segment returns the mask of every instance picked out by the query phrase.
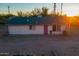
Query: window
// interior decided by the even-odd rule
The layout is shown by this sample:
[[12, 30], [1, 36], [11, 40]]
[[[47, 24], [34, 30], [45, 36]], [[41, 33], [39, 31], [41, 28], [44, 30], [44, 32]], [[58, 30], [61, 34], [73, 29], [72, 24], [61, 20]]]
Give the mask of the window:
[[31, 25], [29, 27], [30, 30], [35, 30], [35, 26]]
[[52, 27], [53, 31], [56, 31], [56, 25], [53, 25]]
[[61, 30], [61, 26], [59, 25], [57, 25], [57, 31], [60, 31]]
[[53, 31], [60, 31], [61, 29], [61, 25], [53, 25], [52, 28]]

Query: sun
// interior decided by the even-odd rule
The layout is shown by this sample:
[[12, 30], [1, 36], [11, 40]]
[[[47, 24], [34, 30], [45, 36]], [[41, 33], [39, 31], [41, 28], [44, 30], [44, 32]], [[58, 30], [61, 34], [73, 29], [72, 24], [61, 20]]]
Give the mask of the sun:
[[76, 16], [77, 14], [74, 12], [70, 12], [66, 11], [68, 12], [62, 12], [62, 15], [72, 16]]
[[74, 12], [68, 12], [67, 15], [70, 16], [76, 16], [76, 13]]

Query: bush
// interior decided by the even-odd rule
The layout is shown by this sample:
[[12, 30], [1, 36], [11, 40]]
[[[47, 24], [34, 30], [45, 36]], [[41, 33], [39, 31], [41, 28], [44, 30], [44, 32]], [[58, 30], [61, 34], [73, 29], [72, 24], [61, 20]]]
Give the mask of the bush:
[[66, 36], [67, 36], [67, 31], [63, 31], [63, 35]]

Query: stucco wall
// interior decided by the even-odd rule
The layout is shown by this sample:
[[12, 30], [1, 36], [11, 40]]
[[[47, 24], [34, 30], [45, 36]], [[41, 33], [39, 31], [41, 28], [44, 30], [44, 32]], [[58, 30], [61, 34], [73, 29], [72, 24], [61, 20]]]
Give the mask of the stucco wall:
[[[67, 28], [65, 27], [67, 26], [64, 25], [60, 26], [60, 31], [53, 31], [52, 34], [63, 34], [63, 31]], [[52, 26], [50, 24], [48, 27], [48, 34], [50, 34], [51, 29], [52, 31]]]
[[66, 25], [62, 25], [61, 27], [61, 31], [67, 30], [66, 29]]
[[52, 31], [52, 26], [50, 24], [48, 27], [48, 34], [50, 34], [51, 29]]
[[[37, 25], [36, 24], [35, 29], [30, 30], [28, 25], [22, 25], [20, 26], [8, 26], [8, 30], [9, 34], [44, 34], [44, 25]], [[53, 31], [52, 34], [62, 34], [64, 32], [62, 31], [66, 29], [66, 27], [67, 26], [63, 25], [59, 28], [62, 30], [58, 31]], [[52, 26], [50, 25], [48, 25], [48, 34], [50, 34], [51, 29], [52, 31]]]
[[31, 30], [30, 30], [28, 25], [25, 25], [21, 26], [8, 26], [8, 30], [9, 34], [44, 34], [44, 26], [40, 25], [35, 26], [35, 29]]

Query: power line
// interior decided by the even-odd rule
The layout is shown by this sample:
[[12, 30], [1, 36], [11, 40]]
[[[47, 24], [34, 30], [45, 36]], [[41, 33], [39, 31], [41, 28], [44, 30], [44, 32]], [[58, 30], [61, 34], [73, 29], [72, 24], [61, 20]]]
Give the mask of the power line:
[[53, 11], [55, 15], [56, 13], [56, 3], [54, 3], [54, 10]]
[[8, 6], [8, 14], [10, 14], [10, 6]]
[[62, 9], [63, 3], [61, 3], [61, 16], [62, 14]]

